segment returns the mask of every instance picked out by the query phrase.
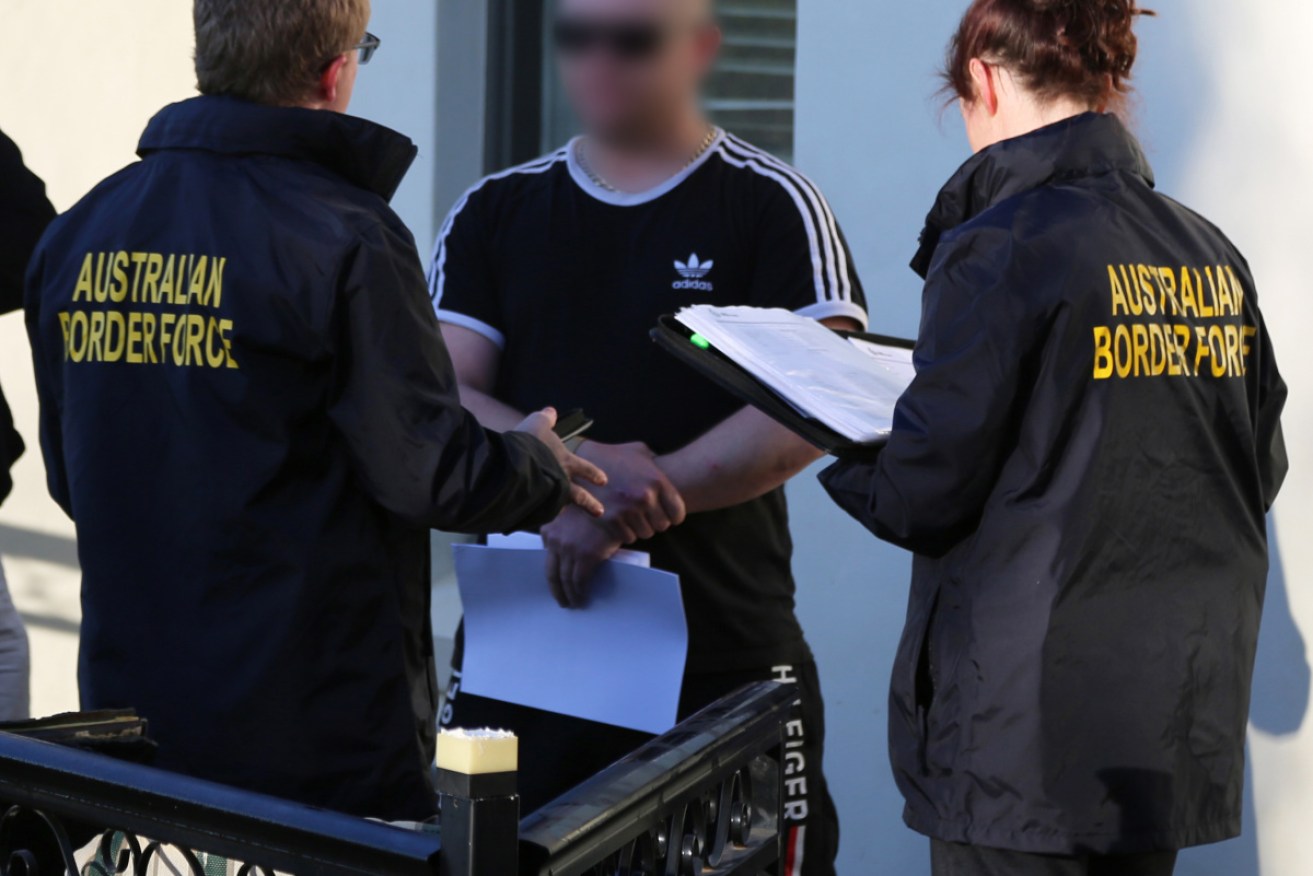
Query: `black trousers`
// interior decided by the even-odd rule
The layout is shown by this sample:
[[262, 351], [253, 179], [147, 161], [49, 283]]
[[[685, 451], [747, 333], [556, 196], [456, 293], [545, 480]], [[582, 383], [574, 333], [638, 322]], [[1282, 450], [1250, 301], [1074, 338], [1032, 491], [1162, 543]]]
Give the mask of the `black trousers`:
[[[788, 876], [834, 876], [839, 834], [838, 818], [822, 772], [825, 730], [823, 702], [816, 665], [811, 661], [750, 671], [686, 676], [680, 706], [681, 720], [749, 682], [775, 680], [798, 685], [799, 704], [786, 730], [785, 794], [786, 842], [784, 874]], [[532, 812], [652, 739], [648, 734], [484, 698], [460, 691], [460, 669], [455, 666], [440, 721], [443, 727], [494, 727], [514, 731], [519, 738], [519, 779], [522, 813]]]
[[1177, 852], [1162, 852], [1120, 856], [1054, 856], [1031, 854], [932, 840], [932, 876], [1173, 876], [1177, 857]]

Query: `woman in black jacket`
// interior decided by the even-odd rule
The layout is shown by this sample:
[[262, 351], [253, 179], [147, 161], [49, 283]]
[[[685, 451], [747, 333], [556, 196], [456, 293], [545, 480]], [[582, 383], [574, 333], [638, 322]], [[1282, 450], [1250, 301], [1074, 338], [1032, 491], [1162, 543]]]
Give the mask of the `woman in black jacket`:
[[1136, 54], [1134, 0], [975, 0], [952, 43], [947, 74], [977, 154], [948, 182], [931, 213], [914, 266], [926, 279], [916, 379], [898, 406], [893, 436], [874, 464], [839, 463], [823, 477], [836, 501], [881, 537], [916, 552], [908, 618], [892, 681], [890, 752], [911, 827], [931, 837], [936, 874], [1169, 874], [1179, 848], [1227, 839], [1240, 833], [1244, 742], [1251, 676], [1268, 565], [1265, 518], [1287, 470], [1279, 416], [1286, 396], [1246, 262], [1221, 231], [1155, 190], [1145, 155], [1117, 116]]
[[[56, 213], [45, 196], [44, 184], [24, 166], [20, 150], [0, 131], [0, 316], [22, 308], [25, 269], [38, 241]], [[10, 597], [3, 571], [0, 566], [0, 721], [24, 719], [29, 715], [29, 653], [26, 632]], [[0, 391], [0, 503], [4, 502], [12, 487], [10, 468], [23, 452], [24, 446], [15, 428], [4, 394]]]

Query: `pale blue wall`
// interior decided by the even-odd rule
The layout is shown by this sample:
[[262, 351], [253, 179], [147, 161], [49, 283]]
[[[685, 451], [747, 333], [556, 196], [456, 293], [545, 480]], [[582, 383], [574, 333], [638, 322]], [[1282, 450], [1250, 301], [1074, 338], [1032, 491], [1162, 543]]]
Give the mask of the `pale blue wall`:
[[437, 39], [437, 3], [432, 0], [380, 0], [374, 3], [370, 30], [382, 39], [382, 46], [370, 64], [361, 70], [351, 111], [404, 133], [416, 142], [421, 152], [393, 202], [393, 206], [410, 227], [421, 253], [426, 257], [434, 238], [434, 188], [438, 170], [436, 109], [437, 89], [435, 50]]

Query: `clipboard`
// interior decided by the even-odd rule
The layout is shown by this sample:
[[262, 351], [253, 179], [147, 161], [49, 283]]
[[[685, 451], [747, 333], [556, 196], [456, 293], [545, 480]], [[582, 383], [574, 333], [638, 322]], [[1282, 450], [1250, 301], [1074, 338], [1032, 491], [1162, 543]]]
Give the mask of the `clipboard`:
[[[706, 349], [692, 343], [693, 332], [677, 320], [673, 314], [660, 318], [650, 335], [657, 346], [747, 404], [758, 409], [826, 453], [844, 460], [869, 461], [878, 455], [884, 444], [883, 440], [867, 444], [853, 442], [821, 422], [801, 413], [791, 404], [738, 364], [714, 348]], [[839, 331], [838, 335], [908, 350], [914, 349], [914, 341], [867, 333]]]

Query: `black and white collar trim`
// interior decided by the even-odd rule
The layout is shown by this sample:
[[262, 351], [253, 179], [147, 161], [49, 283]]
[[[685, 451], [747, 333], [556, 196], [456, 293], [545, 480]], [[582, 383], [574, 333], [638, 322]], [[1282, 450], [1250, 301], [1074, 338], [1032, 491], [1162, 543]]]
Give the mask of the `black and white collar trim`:
[[717, 127], [715, 137], [701, 155], [675, 175], [654, 187], [642, 192], [633, 193], [608, 190], [596, 184], [579, 162], [578, 151], [582, 136], [573, 138], [565, 148], [567, 165], [572, 179], [586, 193], [598, 200], [614, 206], [627, 207], [650, 203], [677, 188], [711, 158], [725, 138], [725, 132]]

